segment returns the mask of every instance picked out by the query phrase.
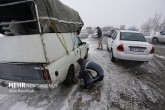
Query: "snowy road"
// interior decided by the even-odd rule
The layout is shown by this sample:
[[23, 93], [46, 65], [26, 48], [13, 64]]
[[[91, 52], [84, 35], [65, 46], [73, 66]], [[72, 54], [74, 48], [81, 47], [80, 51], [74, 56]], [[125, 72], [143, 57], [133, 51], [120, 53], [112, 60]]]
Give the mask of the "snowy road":
[[[152, 61], [145, 63], [140, 63], [127, 61], [119, 61], [116, 63], [112, 63], [110, 60], [110, 56], [106, 49], [106, 45], [107, 38], [104, 38], [104, 50], [97, 50], [97, 40], [92, 38], [83, 40], [90, 44], [89, 59], [101, 65], [105, 72], [105, 77], [103, 82], [97, 83], [93, 89], [86, 90], [81, 87], [81, 80], [78, 84], [72, 85], [74, 86], [68, 88], [61, 85], [57, 88], [48, 92], [43, 92], [35, 94], [31, 93], [25, 94], [9, 94], [11, 95], [3, 94], [0, 95], [0, 110], [165, 110], [165, 50], [165, 45], [163, 44], [156, 45], [156, 53]], [[0, 90], [4, 89], [1, 86]]]

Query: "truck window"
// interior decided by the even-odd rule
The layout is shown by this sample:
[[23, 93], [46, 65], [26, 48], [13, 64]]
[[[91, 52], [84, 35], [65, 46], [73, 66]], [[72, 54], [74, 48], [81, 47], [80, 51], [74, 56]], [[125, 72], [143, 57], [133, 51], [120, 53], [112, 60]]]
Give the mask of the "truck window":
[[78, 37], [76, 37], [76, 41], [79, 46], [83, 44], [80, 38]]

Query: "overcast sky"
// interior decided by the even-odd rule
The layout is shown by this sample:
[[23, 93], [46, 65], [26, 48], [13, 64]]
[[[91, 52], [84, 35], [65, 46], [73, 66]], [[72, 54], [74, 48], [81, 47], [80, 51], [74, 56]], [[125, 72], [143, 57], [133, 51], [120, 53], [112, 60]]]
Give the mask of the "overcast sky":
[[164, 14], [165, 16], [165, 0], [61, 0], [63, 3], [78, 11], [81, 17], [84, 22], [85, 26], [83, 27], [90, 26], [94, 26], [92, 27], [101, 26], [99, 27], [108, 26], [113, 26], [118, 27], [123, 24], [124, 25], [127, 27], [134, 25], [138, 27], [143, 23], [150, 17], [153, 17], [156, 12], [159, 13]]

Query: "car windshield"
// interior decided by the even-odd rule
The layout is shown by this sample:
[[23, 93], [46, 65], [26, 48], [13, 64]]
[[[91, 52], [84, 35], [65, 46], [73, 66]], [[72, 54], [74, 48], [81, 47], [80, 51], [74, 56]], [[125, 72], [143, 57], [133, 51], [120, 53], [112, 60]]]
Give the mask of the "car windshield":
[[120, 36], [120, 40], [131, 41], [135, 41], [146, 42], [146, 40], [142, 34], [141, 33], [137, 33], [125, 32], [121, 32]]

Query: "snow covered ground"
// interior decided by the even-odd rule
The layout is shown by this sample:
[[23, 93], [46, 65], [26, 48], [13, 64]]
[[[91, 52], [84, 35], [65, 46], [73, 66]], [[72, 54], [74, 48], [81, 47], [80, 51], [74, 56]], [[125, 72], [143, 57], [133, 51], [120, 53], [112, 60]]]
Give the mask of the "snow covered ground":
[[[40, 92], [36, 93], [8, 94], [0, 94], [0, 110], [165, 110], [165, 67], [165, 61], [164, 56], [165, 58], [164, 44], [156, 45], [156, 54], [152, 61], [143, 63], [132, 62], [128, 61], [119, 61], [113, 64], [110, 60], [110, 56], [106, 49], [106, 44], [107, 38], [105, 37], [103, 41], [104, 43], [104, 50], [97, 50], [97, 39], [92, 38], [84, 39], [83, 40], [90, 44], [89, 57], [88, 59], [93, 61], [99, 64], [103, 67], [105, 73], [105, 77], [103, 81], [95, 84], [94, 88], [87, 90], [81, 86], [82, 82], [81, 79], [78, 84], [74, 84], [74, 85], [70, 87], [66, 87], [62, 85], [58, 86], [57, 88], [50, 91]], [[0, 87], [1, 92], [4, 87]]]

